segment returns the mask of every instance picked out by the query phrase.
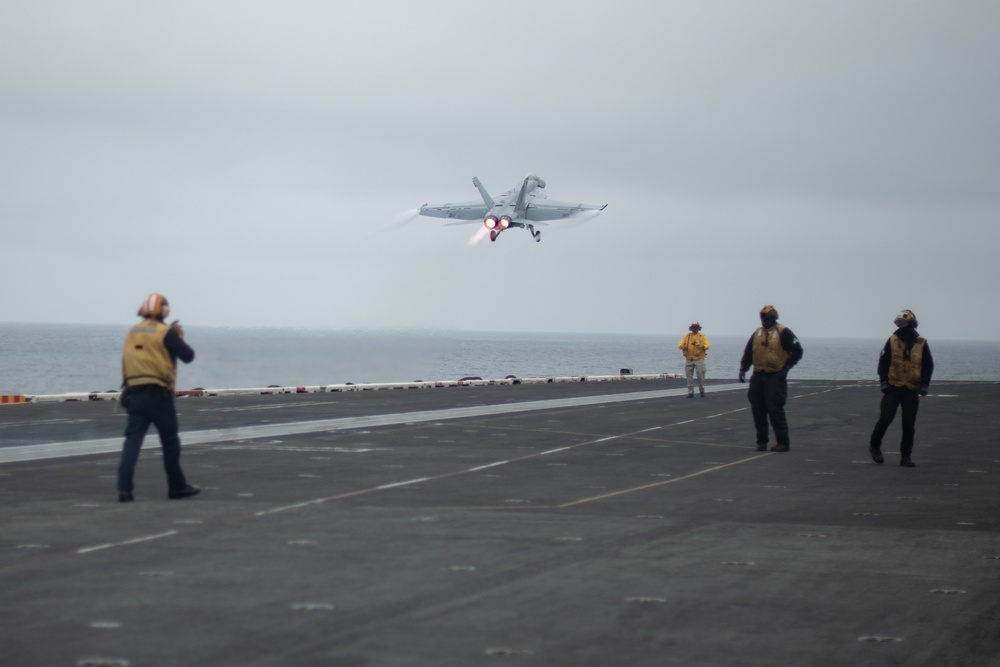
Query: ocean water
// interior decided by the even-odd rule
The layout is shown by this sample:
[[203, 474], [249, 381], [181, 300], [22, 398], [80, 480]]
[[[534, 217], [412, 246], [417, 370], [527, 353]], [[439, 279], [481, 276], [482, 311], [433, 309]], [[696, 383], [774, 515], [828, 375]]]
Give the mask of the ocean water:
[[[194, 363], [180, 367], [178, 388], [226, 388], [459, 379], [465, 377], [492, 379], [508, 377], [612, 375], [627, 367], [635, 373], [683, 373], [683, 360], [676, 346], [683, 333], [659, 335], [501, 333], [446, 331], [333, 331], [283, 328], [227, 328], [186, 326], [186, 341], [197, 351]], [[49, 325], [0, 323], [0, 394], [50, 394], [114, 390], [120, 385], [121, 349], [127, 325]], [[803, 339], [805, 358], [792, 372], [793, 379], [876, 380], [877, 357], [886, 339], [816, 339]], [[929, 341], [935, 361], [935, 380], [1000, 380], [1000, 342]], [[747, 336], [709, 336], [708, 378], [735, 379]]]

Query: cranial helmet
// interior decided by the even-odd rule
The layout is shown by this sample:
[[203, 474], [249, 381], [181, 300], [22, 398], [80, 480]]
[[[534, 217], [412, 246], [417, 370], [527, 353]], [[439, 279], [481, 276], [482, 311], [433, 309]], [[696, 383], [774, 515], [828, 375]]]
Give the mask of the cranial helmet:
[[894, 320], [894, 324], [898, 327], [901, 328], [909, 326], [916, 328], [918, 323], [914, 313], [910, 310], [904, 309], [897, 314]]
[[760, 314], [762, 316], [770, 316], [777, 320], [779, 316], [776, 308], [772, 305], [766, 305], [761, 309]]
[[777, 324], [778, 316], [778, 312], [773, 305], [765, 305], [760, 312], [760, 320], [763, 327], [767, 329], [771, 329]]
[[154, 318], [165, 318], [169, 313], [169, 304], [167, 299], [163, 295], [155, 293], [150, 293], [143, 301], [138, 311], [139, 317]]
[[689, 330], [693, 332], [701, 330], [702, 327], [698, 321], [693, 321], [689, 327]]

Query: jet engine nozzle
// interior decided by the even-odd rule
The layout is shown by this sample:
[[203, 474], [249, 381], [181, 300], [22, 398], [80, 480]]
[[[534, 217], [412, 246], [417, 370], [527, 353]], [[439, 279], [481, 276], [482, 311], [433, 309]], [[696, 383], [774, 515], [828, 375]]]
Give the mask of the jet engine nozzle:
[[512, 220], [510, 217], [505, 215], [499, 219], [499, 225], [502, 229], [506, 229], [511, 226]]
[[486, 229], [491, 230], [495, 229], [498, 224], [498, 219], [492, 216], [487, 216], [484, 220], [484, 225]]

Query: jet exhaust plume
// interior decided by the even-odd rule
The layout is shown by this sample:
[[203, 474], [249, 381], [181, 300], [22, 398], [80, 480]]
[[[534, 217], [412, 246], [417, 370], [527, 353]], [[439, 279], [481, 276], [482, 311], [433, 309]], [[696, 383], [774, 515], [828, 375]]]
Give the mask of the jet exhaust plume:
[[471, 237], [469, 238], [468, 243], [469, 246], [473, 246], [477, 244], [484, 238], [485, 238], [489, 231], [485, 226], [480, 225]]

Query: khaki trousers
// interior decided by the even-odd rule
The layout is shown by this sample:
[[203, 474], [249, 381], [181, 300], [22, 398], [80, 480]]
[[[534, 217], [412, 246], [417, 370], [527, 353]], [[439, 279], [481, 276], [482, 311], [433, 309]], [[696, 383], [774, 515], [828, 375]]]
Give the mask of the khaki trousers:
[[706, 373], [706, 366], [705, 359], [694, 360], [690, 359], [686, 359], [685, 366], [685, 371], [687, 382], [688, 393], [692, 395], [694, 388], [694, 376], [696, 372], [700, 393], [704, 393], [704, 381]]

